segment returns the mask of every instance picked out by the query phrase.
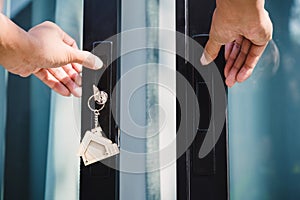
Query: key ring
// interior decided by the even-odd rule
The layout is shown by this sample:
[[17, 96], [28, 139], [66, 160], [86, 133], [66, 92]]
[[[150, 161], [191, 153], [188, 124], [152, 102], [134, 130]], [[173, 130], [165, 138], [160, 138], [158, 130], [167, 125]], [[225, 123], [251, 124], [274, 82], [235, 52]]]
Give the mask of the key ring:
[[[105, 104], [108, 98], [108, 94], [107, 93], [103, 91], [100, 91], [95, 94], [94, 94], [90, 97], [89, 98], [87, 104], [89, 109], [96, 114], [100, 114], [100, 112], [105, 106]], [[92, 99], [93, 98], [95, 98], [99, 99], [95, 101], [98, 105], [102, 105], [101, 106], [99, 109], [93, 108], [91, 107], [90, 102]]]

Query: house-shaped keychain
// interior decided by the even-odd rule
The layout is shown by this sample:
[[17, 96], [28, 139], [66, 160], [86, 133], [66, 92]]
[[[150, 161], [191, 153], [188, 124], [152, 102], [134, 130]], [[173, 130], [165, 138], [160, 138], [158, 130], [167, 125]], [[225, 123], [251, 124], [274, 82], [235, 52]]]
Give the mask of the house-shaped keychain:
[[85, 165], [89, 165], [93, 163], [97, 162], [115, 155], [119, 154], [119, 149], [116, 143], [113, 144], [112, 141], [104, 137], [103, 136], [101, 127], [95, 127], [97, 128], [90, 130], [92, 131], [86, 131], [85, 135], [81, 142], [78, 154], [81, 156]]

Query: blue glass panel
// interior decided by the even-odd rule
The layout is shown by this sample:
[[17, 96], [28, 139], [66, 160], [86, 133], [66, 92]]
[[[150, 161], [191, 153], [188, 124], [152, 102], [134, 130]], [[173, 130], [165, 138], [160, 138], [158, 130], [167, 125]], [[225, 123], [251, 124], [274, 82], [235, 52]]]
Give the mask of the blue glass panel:
[[235, 86], [229, 92], [229, 103], [230, 167], [231, 199], [236, 200], [242, 199], [246, 200], [261, 199], [265, 200], [294, 199], [300, 199], [300, 147], [299, 143], [300, 139], [300, 70], [299, 66], [300, 44], [299, 40], [300, 4], [300, 0], [291, 0], [285, 1], [276, 0], [272, 1], [267, 1], [267, 7], [274, 24], [274, 42], [271, 42], [268, 48], [259, 64], [256, 68], [251, 78], [244, 83]]

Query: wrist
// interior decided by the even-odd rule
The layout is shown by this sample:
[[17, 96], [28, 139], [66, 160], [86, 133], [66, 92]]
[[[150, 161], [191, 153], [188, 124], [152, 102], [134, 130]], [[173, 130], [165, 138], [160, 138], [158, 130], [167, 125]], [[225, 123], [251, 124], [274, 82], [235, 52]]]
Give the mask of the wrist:
[[227, 5], [233, 7], [251, 8], [255, 8], [262, 9], [264, 8], [265, 0], [216, 0], [217, 5]]
[[24, 68], [31, 60], [33, 56], [36, 52], [36, 45], [31, 38], [27, 32], [20, 28], [4, 15], [0, 14], [0, 27], [2, 28], [0, 32], [0, 64], [4, 67], [9, 71], [16, 74], [24, 74], [29, 70]]
[[241, 16], [247, 16], [251, 17], [254, 16], [258, 16], [263, 15], [261, 14], [265, 12], [264, 6], [265, 2], [264, 0], [217, 0], [216, 2], [217, 8], [219, 8], [228, 13], [230, 15], [228, 16], [236, 17], [234, 18]]
[[29, 48], [30, 48], [33, 55], [33, 57], [39, 57], [39, 52], [42, 52], [42, 48], [43, 46], [39, 40], [38, 41], [37, 37], [29, 32], [26, 32], [27, 43]]
[[227, 23], [237, 24], [239, 25], [238, 29], [243, 32], [245, 30], [250, 29], [261, 26], [262, 21], [264, 21], [266, 15], [266, 11], [264, 8], [264, 0], [217, 0], [217, 4], [216, 9], [221, 16], [221, 18], [225, 19]]

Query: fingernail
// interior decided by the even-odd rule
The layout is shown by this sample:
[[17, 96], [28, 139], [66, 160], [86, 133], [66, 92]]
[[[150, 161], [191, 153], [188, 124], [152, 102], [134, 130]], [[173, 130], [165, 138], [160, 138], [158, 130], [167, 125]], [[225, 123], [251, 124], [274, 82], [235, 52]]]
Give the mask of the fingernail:
[[200, 60], [201, 64], [205, 66], [206, 65], [207, 65], [211, 62], [210, 59], [208, 59], [205, 53], [203, 53], [201, 59]]
[[224, 75], [226, 79], [228, 76], [228, 72], [225, 72], [224, 70]]
[[243, 76], [239, 74], [238, 73], [237, 80], [239, 82], [243, 82], [244, 80], [243, 81]]
[[226, 81], [225, 81], [227, 86], [230, 88], [232, 87], [232, 82], [231, 81], [226, 79]]
[[233, 87], [233, 85], [237, 82], [235, 80], [231, 78], [227, 78], [225, 82], [226, 82], [226, 83], [229, 88]]
[[229, 74], [225, 81], [228, 87], [231, 87], [232, 85], [233, 80], [231, 79], [233, 79], [233, 75], [231, 74]]
[[73, 95], [77, 97], [81, 97], [82, 95], [82, 88], [80, 87], [78, 87], [73, 90]]
[[83, 85], [82, 84], [82, 77], [78, 74], [75, 78], [75, 83], [79, 86]]
[[101, 59], [95, 56], [95, 69], [101, 69], [103, 67], [103, 63]]

